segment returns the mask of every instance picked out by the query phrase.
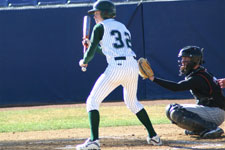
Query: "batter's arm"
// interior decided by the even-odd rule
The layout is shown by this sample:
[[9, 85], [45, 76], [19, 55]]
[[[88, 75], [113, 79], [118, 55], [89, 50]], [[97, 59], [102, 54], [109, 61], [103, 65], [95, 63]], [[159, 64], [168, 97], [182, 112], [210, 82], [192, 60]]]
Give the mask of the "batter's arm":
[[102, 51], [102, 49], [100, 45], [98, 47], [97, 45], [96, 52], [103, 55], [104, 55]]
[[96, 52], [97, 51], [101, 51], [100, 46], [99, 48], [99, 43], [101, 40], [103, 36], [104, 30], [103, 25], [101, 24], [96, 24], [93, 29], [91, 36], [90, 44], [85, 54], [84, 53], [83, 61], [84, 59], [84, 64], [87, 64], [93, 59]]

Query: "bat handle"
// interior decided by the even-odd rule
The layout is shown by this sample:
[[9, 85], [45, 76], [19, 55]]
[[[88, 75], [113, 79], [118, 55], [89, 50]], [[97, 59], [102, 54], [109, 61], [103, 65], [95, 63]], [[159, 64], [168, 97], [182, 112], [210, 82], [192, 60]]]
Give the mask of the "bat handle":
[[86, 72], [87, 68], [86, 67], [82, 67], [81, 70], [84, 72]]
[[83, 62], [83, 60], [82, 58], [79, 62], [79, 65], [83, 67], [81, 69], [84, 73], [87, 69], [87, 66], [82, 66]]
[[[85, 53], [88, 45], [87, 44], [86, 42], [83, 48], [83, 53]], [[81, 70], [84, 72], [86, 72], [87, 68], [86, 67], [82, 67]]]
[[85, 41], [83, 48], [83, 53], [85, 53], [88, 47], [88, 43], [86, 42]]
[[[83, 55], [85, 53], [88, 47], [88, 44], [86, 40], [83, 47]], [[81, 70], [84, 72], [86, 72], [87, 68], [86, 67], [82, 67]], [[86, 38], [87, 38], [87, 37], [86, 36]]]

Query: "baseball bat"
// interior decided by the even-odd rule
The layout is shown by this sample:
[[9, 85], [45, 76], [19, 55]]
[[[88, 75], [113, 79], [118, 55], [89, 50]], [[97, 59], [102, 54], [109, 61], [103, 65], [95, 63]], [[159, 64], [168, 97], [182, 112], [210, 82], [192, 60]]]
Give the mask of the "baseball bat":
[[[90, 16], [84, 16], [83, 21], [83, 39], [88, 38], [89, 40], [90, 32], [90, 28], [91, 20]], [[83, 47], [83, 53], [84, 55], [87, 49], [87, 46], [89, 45], [85, 44]], [[86, 67], [82, 67], [81, 69], [84, 73], [87, 69]]]

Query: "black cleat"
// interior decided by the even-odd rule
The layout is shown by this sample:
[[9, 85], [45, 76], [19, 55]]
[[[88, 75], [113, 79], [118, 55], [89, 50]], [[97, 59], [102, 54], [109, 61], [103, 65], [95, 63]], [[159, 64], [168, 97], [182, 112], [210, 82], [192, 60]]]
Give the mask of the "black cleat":
[[216, 129], [212, 130], [211, 130], [207, 132], [200, 136], [203, 138], [217, 138], [222, 137], [220, 136], [224, 133], [223, 129], [222, 129], [218, 127]]
[[200, 133], [193, 131], [185, 130], [185, 135], [200, 135]]

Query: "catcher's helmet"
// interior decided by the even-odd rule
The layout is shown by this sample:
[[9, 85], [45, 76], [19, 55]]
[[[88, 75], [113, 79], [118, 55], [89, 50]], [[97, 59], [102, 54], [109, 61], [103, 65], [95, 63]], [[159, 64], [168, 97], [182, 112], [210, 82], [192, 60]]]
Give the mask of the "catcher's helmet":
[[89, 14], [93, 14], [96, 11], [101, 11], [101, 16], [103, 19], [112, 18], [116, 16], [116, 9], [114, 3], [109, 0], [99, 0], [95, 2], [93, 6], [93, 9], [89, 10], [88, 12]]
[[190, 57], [190, 61], [184, 69], [180, 70], [181, 74], [188, 74], [192, 68], [193, 69], [196, 65], [200, 65], [204, 63], [203, 58], [203, 49], [199, 48], [201, 47], [195, 46], [185, 46], [187, 47], [182, 48], [179, 53], [178, 56], [179, 57]]

